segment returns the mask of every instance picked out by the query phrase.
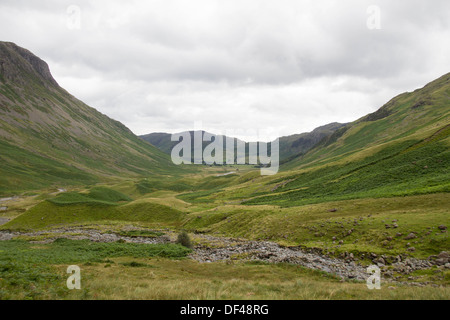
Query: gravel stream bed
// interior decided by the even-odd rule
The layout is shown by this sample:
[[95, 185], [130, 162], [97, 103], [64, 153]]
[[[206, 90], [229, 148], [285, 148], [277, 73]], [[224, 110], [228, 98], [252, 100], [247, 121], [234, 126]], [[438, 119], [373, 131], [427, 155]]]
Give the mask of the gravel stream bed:
[[[340, 259], [313, 252], [307, 252], [299, 247], [285, 247], [273, 242], [253, 241], [204, 235], [195, 235], [199, 243], [188, 257], [202, 263], [206, 263], [235, 260], [262, 261], [270, 263], [287, 263], [299, 265], [311, 269], [323, 271], [337, 276], [343, 279], [351, 279], [364, 281], [368, 278], [367, 267], [360, 265], [352, 256]], [[59, 238], [64, 238], [76, 240], [81, 240], [85, 239], [97, 242], [115, 242], [120, 240], [132, 243], [155, 244], [169, 243], [174, 242], [175, 234], [168, 234], [157, 237], [132, 237], [120, 235], [112, 232], [108, 233], [90, 229], [72, 228], [74, 229], [65, 228], [42, 231], [30, 232], [0, 231], [0, 241], [13, 239], [20, 236], [36, 237], [45, 235], [47, 239], [32, 242], [39, 243], [50, 243]], [[383, 280], [395, 282], [392, 278], [393, 271], [404, 274], [408, 274], [416, 270], [428, 269], [435, 265], [439, 266], [442, 270], [450, 267], [449, 254], [443, 251], [439, 256], [431, 257], [427, 260], [423, 260], [398, 256], [397, 260], [390, 264], [393, 268], [388, 269], [382, 257], [375, 257], [373, 262], [381, 268]], [[412, 281], [406, 284], [423, 285], [426, 283], [416, 283]], [[51, 237], [53, 232], [55, 236]]]

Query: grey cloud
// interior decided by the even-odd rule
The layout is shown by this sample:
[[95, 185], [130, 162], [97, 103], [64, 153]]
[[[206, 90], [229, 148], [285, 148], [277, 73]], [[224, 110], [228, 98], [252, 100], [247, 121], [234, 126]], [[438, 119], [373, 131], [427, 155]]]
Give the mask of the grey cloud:
[[[3, 0], [0, 4], [0, 38], [25, 47], [47, 61], [58, 82], [87, 103], [130, 126], [137, 133], [178, 129], [192, 129], [194, 120], [202, 120], [220, 129], [235, 126], [267, 127], [276, 123], [285, 134], [301, 132], [332, 121], [351, 121], [379, 107], [394, 95], [418, 87], [450, 70], [450, 2], [443, 0], [424, 1], [416, 0], [354, 0], [338, 1], [326, 0], [236, 1], [193, 0], [137, 1], [47, 1]], [[378, 5], [381, 9], [381, 30], [369, 30], [366, 25], [368, 5]], [[81, 10], [81, 30], [67, 29], [67, 6], [77, 4]]]

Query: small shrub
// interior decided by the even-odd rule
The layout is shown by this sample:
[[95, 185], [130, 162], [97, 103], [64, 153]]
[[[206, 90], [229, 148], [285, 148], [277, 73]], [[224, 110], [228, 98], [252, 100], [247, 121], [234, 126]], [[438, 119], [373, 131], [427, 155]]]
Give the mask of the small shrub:
[[178, 244], [180, 244], [185, 247], [192, 249], [193, 247], [191, 240], [187, 232], [186, 231], [182, 231], [178, 236], [177, 241]]
[[130, 262], [128, 262], [122, 263], [122, 265], [130, 267], [148, 267], [149, 265], [142, 263], [134, 261]]

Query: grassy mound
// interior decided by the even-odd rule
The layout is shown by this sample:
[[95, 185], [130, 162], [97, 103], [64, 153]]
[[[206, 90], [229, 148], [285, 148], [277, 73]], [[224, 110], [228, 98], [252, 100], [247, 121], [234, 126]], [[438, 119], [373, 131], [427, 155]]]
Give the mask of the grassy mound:
[[132, 199], [124, 194], [120, 192], [104, 187], [95, 187], [90, 190], [89, 195], [90, 198], [102, 201], [111, 202], [131, 201]]
[[88, 204], [112, 205], [116, 205], [120, 202], [125, 201], [131, 201], [132, 199], [124, 194], [120, 192], [108, 188], [102, 187], [93, 187], [88, 194], [84, 194], [75, 192], [71, 192], [63, 193], [53, 199], [47, 200], [58, 205]]
[[[182, 212], [167, 206], [149, 202], [132, 202], [128, 204], [119, 206], [115, 205], [99, 205], [98, 201], [84, 203], [58, 204], [48, 201], [43, 201], [8, 223], [2, 226], [1, 229], [22, 230], [43, 229], [43, 228], [77, 224], [104, 223], [115, 221], [118, 222], [138, 222], [155, 226], [178, 226], [186, 215]], [[98, 205], [92, 205], [93, 203]]]
[[184, 218], [185, 218], [186, 214], [180, 211], [167, 206], [142, 200], [143, 201], [135, 201], [117, 208], [117, 213], [116, 220], [130, 221], [137, 222], [142, 222], [166, 225], [167, 226], [176, 226], [180, 224]]
[[193, 182], [188, 179], [169, 177], [149, 177], [138, 181], [135, 185], [136, 189], [140, 195], [147, 194], [159, 190], [168, 190], [172, 191], [179, 192], [190, 190], [194, 187], [190, 184]]

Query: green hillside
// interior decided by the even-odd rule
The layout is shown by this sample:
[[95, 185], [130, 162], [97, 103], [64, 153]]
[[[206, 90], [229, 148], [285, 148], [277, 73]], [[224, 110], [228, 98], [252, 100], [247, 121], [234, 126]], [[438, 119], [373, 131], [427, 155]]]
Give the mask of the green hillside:
[[315, 129], [311, 132], [281, 137], [279, 141], [280, 145], [280, 159], [283, 165], [291, 160], [296, 158], [306, 153], [314, 147], [324, 139], [328, 137], [338, 130], [345, 126], [345, 124], [339, 123], [331, 123], [326, 125], [319, 127]]
[[390, 144], [397, 144], [407, 140], [416, 141], [431, 140], [444, 139], [449, 136], [446, 128], [450, 123], [450, 73], [413, 92], [404, 93], [392, 99], [377, 111], [343, 127], [324, 140], [306, 155], [291, 162], [286, 168], [294, 168], [315, 166], [337, 161], [346, 158], [350, 159], [365, 157], [368, 153], [372, 154]]
[[12, 43], [0, 42], [0, 162], [0, 194], [10, 194], [21, 191], [51, 186], [61, 186], [79, 184], [89, 184], [101, 181], [107, 181], [116, 177], [174, 173], [179, 172], [179, 168], [173, 165], [169, 156], [135, 136], [127, 127], [90, 107], [74, 97], [58, 85], [51, 75], [47, 64], [30, 52]]
[[172, 150], [172, 148], [178, 143], [176, 142], [172, 142], [171, 139], [171, 134], [167, 133], [149, 133], [151, 134], [141, 135], [140, 138], [148, 142], [162, 151], [168, 154], [170, 154]]

